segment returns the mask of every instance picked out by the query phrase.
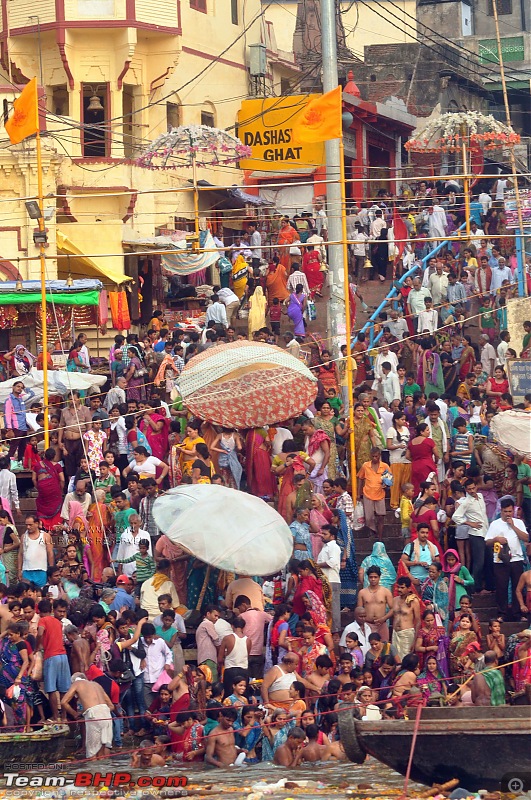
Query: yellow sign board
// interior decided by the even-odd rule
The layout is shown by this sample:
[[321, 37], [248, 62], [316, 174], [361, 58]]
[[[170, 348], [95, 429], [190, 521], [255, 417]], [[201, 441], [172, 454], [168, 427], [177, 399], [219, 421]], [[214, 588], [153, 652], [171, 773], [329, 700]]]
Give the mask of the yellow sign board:
[[293, 141], [292, 126], [295, 119], [312, 99], [321, 95], [312, 94], [248, 100], [243, 101], [238, 116], [238, 136], [242, 143], [252, 148], [251, 158], [240, 159], [240, 167], [245, 170], [275, 172], [285, 172], [290, 170], [314, 168], [325, 164], [325, 152], [324, 143], [310, 144], [298, 144]]

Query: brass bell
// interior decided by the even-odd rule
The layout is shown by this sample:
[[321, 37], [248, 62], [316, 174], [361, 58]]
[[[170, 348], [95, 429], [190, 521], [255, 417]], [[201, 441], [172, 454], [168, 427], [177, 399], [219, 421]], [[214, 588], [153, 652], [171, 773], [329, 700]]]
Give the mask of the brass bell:
[[89, 105], [87, 111], [99, 112], [97, 111], [103, 111], [104, 109], [98, 96], [95, 94], [90, 97]]

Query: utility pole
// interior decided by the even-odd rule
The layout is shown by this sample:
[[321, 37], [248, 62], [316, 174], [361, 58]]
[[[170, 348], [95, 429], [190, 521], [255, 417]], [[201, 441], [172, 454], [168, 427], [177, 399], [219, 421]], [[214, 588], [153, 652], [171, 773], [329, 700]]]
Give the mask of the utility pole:
[[[328, 276], [330, 296], [327, 315], [327, 333], [330, 340], [333, 358], [340, 356], [340, 346], [344, 341], [346, 333], [339, 333], [343, 328], [345, 318], [344, 295], [344, 281], [343, 248], [340, 243], [328, 247], [329, 272]], [[327, 191], [328, 239], [334, 242], [341, 242], [343, 237], [342, 216], [347, 211], [342, 208], [341, 197], [340, 144], [339, 140], [330, 140], [325, 142]], [[321, 0], [322, 71], [324, 94], [338, 87], [337, 48], [335, 0]]]
[[[517, 253], [522, 262], [520, 266], [523, 277], [523, 288], [524, 296], [527, 296], [527, 281], [525, 260], [526, 256], [525, 241], [525, 234], [520, 194], [519, 192], [517, 168], [514, 152], [514, 147], [510, 146], [509, 149], [512, 173], [519, 226], [519, 230], [516, 237]], [[500, 75], [501, 79], [507, 125], [512, 129], [512, 124], [507, 89], [500, 33], [498, 14], [497, 0], [492, 0], [493, 13], [495, 25], [498, 56], [500, 68]]]

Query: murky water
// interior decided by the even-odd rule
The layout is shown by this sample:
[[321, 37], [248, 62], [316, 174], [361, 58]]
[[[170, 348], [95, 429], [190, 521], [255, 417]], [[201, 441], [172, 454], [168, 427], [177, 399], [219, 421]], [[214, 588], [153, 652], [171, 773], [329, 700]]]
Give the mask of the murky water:
[[[252, 800], [272, 799], [285, 800], [302, 796], [311, 800], [327, 797], [346, 797], [353, 796], [362, 800], [397, 797], [403, 791], [404, 777], [370, 757], [363, 765], [356, 765], [349, 762], [331, 762], [311, 764], [290, 770], [267, 763], [222, 770], [199, 765], [175, 765], [147, 770], [130, 769], [130, 756], [125, 754], [117, 754], [96, 764], [78, 763], [74, 771], [66, 761], [52, 774], [74, 776], [76, 772], [89, 772], [97, 779], [96, 772], [103, 778], [109, 774], [130, 773], [135, 784], [134, 790], [126, 786], [120, 789], [102, 787], [48, 787], [44, 789], [21, 789], [0, 790], [0, 796], [23, 798], [55, 798], [62, 800], [81, 798], [85, 800], [123, 796], [136, 800], [150, 795], [156, 798], [161, 797], [181, 796], [178, 790], [164, 790], [161, 795], [158, 789], [148, 786], [150, 782], [157, 783], [161, 777], [184, 775], [188, 778], [188, 795], [221, 798], [229, 796], [235, 800], [245, 800], [251, 795]], [[272, 788], [282, 779], [295, 783], [309, 781], [311, 785], [291, 786], [284, 788]], [[415, 795], [415, 789], [426, 788], [410, 782], [409, 795]], [[270, 784], [267, 789], [252, 786], [264, 783]], [[143, 786], [137, 785], [141, 777]]]

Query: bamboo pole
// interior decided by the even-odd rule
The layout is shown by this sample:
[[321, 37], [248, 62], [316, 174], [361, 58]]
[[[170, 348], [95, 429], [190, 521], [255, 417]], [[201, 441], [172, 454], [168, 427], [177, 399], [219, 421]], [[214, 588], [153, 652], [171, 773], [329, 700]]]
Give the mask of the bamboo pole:
[[353, 498], [357, 497], [357, 488], [355, 450], [353, 386], [352, 345], [352, 326], [350, 310], [349, 283], [348, 253], [346, 215], [346, 199], [344, 153], [343, 139], [340, 139], [340, 178], [341, 200], [342, 243], [343, 253], [343, 273], [347, 351], [346, 370], [349, 401], [349, 436], [350, 456], [351, 488]]

